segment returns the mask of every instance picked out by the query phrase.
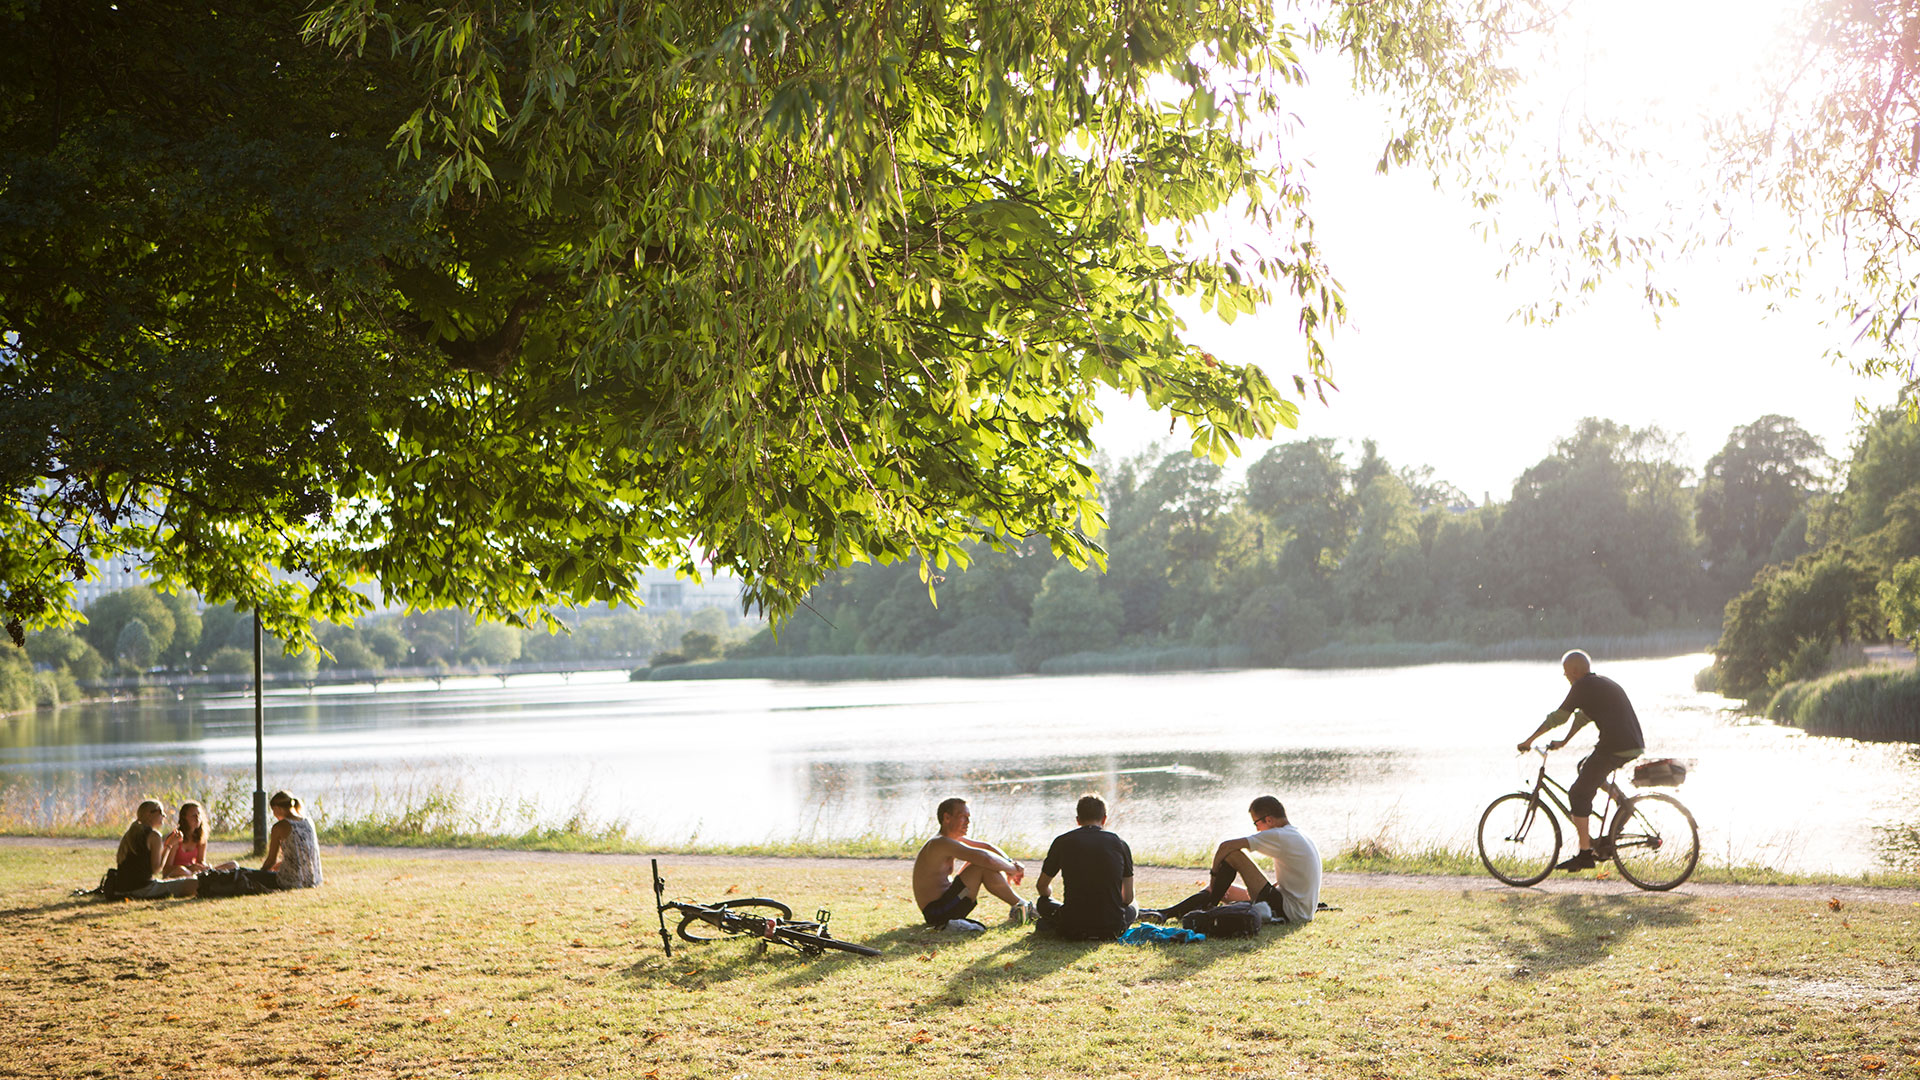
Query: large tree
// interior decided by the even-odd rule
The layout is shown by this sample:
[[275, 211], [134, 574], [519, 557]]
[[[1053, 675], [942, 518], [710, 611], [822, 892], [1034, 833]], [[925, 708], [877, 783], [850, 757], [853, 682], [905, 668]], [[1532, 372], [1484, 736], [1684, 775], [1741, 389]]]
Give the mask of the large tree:
[[1818, 489], [1827, 460], [1823, 444], [1791, 418], [1769, 414], [1733, 430], [1722, 448], [1708, 461], [1695, 496], [1697, 526], [1705, 554], [1717, 574], [1744, 585], [1765, 561], [1786, 527], [1804, 514], [1806, 501]]
[[[1266, 4], [942, 3], [863, 6], [452, 2], [431, 6], [363, 0], [207, 4], [12, 0], [0, 12], [0, 420], [0, 604], [11, 627], [61, 621], [83, 556], [140, 551], [157, 574], [215, 601], [261, 606], [281, 638], [300, 640], [309, 614], [342, 619], [365, 605], [348, 584], [375, 578], [392, 601], [465, 604], [526, 618], [555, 603], [631, 598], [642, 565], [725, 566], [746, 577], [749, 599], [784, 613], [829, 566], [865, 559], [965, 560], [968, 541], [1032, 534], [1083, 564], [1099, 519], [1088, 455], [1096, 385], [1136, 394], [1186, 419], [1195, 450], [1217, 458], [1295, 414], [1258, 368], [1225, 365], [1183, 341], [1170, 301], [1184, 294], [1229, 317], [1290, 296], [1306, 341], [1297, 388], [1325, 374], [1321, 341], [1341, 302], [1313, 246], [1302, 188], [1268, 136], [1306, 28], [1279, 24]], [[1265, 246], [1203, 243], [1195, 225], [1221, 211], [1247, 215]]]

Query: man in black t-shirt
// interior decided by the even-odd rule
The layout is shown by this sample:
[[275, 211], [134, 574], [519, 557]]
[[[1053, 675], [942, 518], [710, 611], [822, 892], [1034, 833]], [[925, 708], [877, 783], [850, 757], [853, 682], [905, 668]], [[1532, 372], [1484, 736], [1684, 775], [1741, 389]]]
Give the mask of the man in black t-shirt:
[[1563, 673], [1572, 687], [1562, 703], [1517, 749], [1523, 753], [1531, 749], [1534, 739], [1571, 718], [1573, 722], [1566, 736], [1547, 745], [1550, 751], [1563, 747], [1590, 720], [1600, 734], [1593, 753], [1582, 761], [1576, 781], [1568, 788], [1570, 815], [1578, 835], [1579, 851], [1556, 867], [1564, 871], [1592, 870], [1597, 863], [1590, 827], [1593, 799], [1603, 781], [1610, 773], [1644, 753], [1644, 740], [1638, 718], [1623, 689], [1616, 682], [1591, 672], [1591, 659], [1584, 651], [1574, 650], [1562, 656]]
[[[1118, 836], [1104, 829], [1108, 814], [1104, 799], [1090, 794], [1079, 799], [1075, 814], [1080, 827], [1054, 838], [1035, 886], [1040, 917], [1036, 930], [1071, 940], [1113, 940], [1125, 932], [1135, 920], [1137, 911], [1133, 904], [1133, 862], [1129, 846]], [[1054, 902], [1050, 888], [1056, 875], [1064, 878], [1067, 897], [1064, 902]]]

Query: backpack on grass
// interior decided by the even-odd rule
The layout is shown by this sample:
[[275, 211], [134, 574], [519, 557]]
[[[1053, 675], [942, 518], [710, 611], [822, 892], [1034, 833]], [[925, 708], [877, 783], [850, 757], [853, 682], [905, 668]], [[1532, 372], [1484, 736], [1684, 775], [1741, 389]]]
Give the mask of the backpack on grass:
[[1214, 938], [1240, 938], [1256, 936], [1270, 918], [1270, 907], [1263, 903], [1238, 902], [1217, 905], [1208, 909], [1188, 913], [1180, 918], [1183, 928]]
[[206, 870], [197, 875], [199, 882], [198, 895], [202, 897], [225, 897], [261, 895], [274, 890], [265, 883], [272, 874], [241, 868], [229, 870]]

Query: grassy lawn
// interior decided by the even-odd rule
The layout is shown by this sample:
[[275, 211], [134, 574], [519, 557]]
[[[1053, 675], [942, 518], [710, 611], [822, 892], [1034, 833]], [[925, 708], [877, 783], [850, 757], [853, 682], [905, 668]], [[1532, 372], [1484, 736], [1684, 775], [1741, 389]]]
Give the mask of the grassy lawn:
[[474, 861], [331, 856], [322, 890], [229, 900], [108, 903], [67, 897], [105, 869], [105, 852], [8, 846], [0, 854], [0, 1077], [759, 1077], [766, 1076], [1225, 1077], [1739, 1077], [1836, 1076], [1920, 1078], [1920, 907], [1909, 901], [1827, 903], [1822, 900], [1347, 889], [1325, 897], [1344, 910], [1249, 941], [1141, 948], [1042, 942], [1005, 926], [968, 938], [907, 927], [906, 878], [895, 864], [743, 869], [667, 865], [671, 894], [688, 899], [772, 894], [803, 912], [830, 905], [838, 934], [886, 949], [878, 960], [834, 955], [813, 959], [733, 941], [661, 952], [644, 869], [567, 861]]

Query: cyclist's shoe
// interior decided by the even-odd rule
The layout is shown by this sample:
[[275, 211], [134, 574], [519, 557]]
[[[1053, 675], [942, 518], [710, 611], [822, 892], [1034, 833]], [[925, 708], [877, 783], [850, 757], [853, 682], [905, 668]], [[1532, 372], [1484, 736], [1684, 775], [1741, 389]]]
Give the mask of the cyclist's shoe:
[[950, 932], [969, 933], [977, 933], [985, 931], [986, 927], [982, 924], [968, 919], [959, 918], [949, 920], [944, 924], [943, 929]]
[[1598, 865], [1593, 850], [1583, 849], [1575, 855], [1559, 863], [1555, 868], [1562, 871], [1573, 872], [1592, 870]]
[[1592, 853], [1596, 860], [1611, 860], [1615, 855], [1615, 847], [1612, 838], [1600, 837], [1593, 840]]
[[1152, 909], [1145, 909], [1138, 913], [1139, 922], [1162, 925], [1170, 921], [1166, 915], [1160, 911]]
[[1035, 905], [1027, 901], [1023, 901], [1010, 906], [1008, 921], [1010, 925], [1019, 926], [1036, 921], [1039, 915]]

